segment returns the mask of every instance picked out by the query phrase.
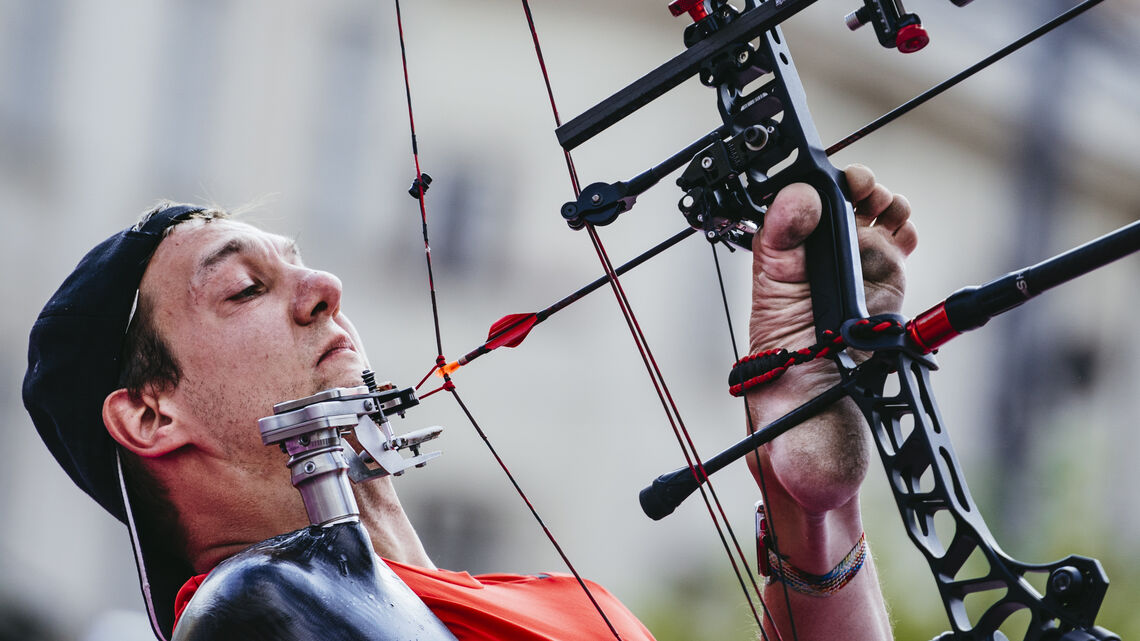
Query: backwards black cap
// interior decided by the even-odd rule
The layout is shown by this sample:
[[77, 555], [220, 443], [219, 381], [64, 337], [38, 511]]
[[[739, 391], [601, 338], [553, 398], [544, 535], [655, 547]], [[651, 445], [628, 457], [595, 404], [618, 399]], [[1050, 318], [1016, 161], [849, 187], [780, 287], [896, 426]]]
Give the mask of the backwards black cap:
[[158, 540], [141, 544], [133, 523], [121, 478], [117, 446], [104, 427], [102, 413], [103, 400], [119, 386], [122, 351], [138, 288], [151, 256], [163, 238], [167, 228], [204, 210], [193, 205], [174, 205], [157, 208], [140, 223], [107, 239], [90, 251], [47, 303], [31, 329], [27, 370], [23, 384], [23, 401], [43, 441], [71, 479], [100, 505], [130, 528], [142, 585], [155, 631], [159, 638], [167, 638], [172, 628], [173, 595], [186, 577], [172, 576], [155, 566], [168, 567], [169, 553]]

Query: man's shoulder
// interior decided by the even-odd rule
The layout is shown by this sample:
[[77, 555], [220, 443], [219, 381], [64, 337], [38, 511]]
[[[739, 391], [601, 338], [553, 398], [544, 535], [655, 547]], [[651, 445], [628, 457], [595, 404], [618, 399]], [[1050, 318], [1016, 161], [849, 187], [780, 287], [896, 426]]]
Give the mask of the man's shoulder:
[[253, 546], [223, 562], [204, 580], [180, 618], [175, 640], [220, 639], [282, 640], [291, 639], [369, 640], [453, 638], [419, 598], [374, 555], [363, 529], [354, 523], [324, 528], [308, 528], [273, 538]]

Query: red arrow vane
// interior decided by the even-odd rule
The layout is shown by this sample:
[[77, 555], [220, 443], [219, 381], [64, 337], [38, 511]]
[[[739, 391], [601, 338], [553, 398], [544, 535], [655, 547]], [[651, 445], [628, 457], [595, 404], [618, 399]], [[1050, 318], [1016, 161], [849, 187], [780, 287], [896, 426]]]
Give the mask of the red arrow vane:
[[525, 314], [513, 314], [505, 316], [497, 321], [490, 327], [485, 347], [489, 350], [501, 347], [516, 347], [524, 340], [531, 330], [539, 321], [537, 313], [527, 313]]
[[[480, 346], [454, 361], [437, 367], [434, 371], [440, 377], [450, 374], [480, 356], [500, 347], [518, 347], [534, 327], [559, 311], [609, 282], [609, 276], [605, 275], [538, 312], [509, 314], [494, 322], [490, 327], [486, 341]], [[621, 275], [676, 244], [697, 230], [691, 228], [686, 228], [615, 269], [616, 274]]]

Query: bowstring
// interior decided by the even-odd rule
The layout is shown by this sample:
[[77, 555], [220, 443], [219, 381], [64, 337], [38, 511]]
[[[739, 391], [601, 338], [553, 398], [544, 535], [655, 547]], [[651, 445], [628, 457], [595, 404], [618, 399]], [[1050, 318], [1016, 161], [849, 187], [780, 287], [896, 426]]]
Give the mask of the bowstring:
[[[725, 315], [728, 334], [735, 363], [741, 359], [736, 338], [722, 269], [716, 243], [710, 243], [723, 307]], [[759, 453], [759, 447], [750, 453], [754, 457], [762, 500], [771, 534], [770, 543], [778, 564], [782, 569], [783, 557], [779, 551], [776, 523], [769, 508], [768, 492]], [[798, 641], [798, 637], [787, 582], [780, 581], [791, 633], [794, 641]], [[742, 396], [743, 400], [748, 433], [753, 434], [757, 430], [748, 405], [747, 396]], [[767, 554], [758, 547], [757, 554]], [[767, 619], [772, 620], [769, 613]], [[773, 628], [777, 627], [773, 620]]]
[[[449, 392], [486, 446], [528, 509], [615, 639], [621, 641], [620, 635], [600, 604], [524, 491], [509, 468], [460, 396], [449, 374], [444, 373], [444, 384], [423, 397], [442, 390]], [[399, 0], [394, 0], [395, 6], [411, 138], [411, 144], [416, 175], [416, 182], [421, 220], [437, 351], [436, 365], [429, 371], [428, 376], [446, 363], [443, 352], [437, 299], [433, 275], [424, 192], [425, 188], [418, 155], [418, 147], [415, 129], [404, 33], [402, 23], [402, 14]]]
[[418, 154], [418, 145], [415, 127], [404, 34], [399, 0], [395, 0], [395, 5], [403, 74], [404, 80], [412, 149], [416, 179], [415, 184], [418, 191], [418, 198], [427, 270], [437, 354], [442, 358], [443, 352], [437, 300], [430, 249], [424, 191], [423, 177]]
[[[769, 639], [747, 584], [751, 584], [764, 615], [772, 622], [771, 616], [734, 531], [721, 503], [705, 470], [701, 459], [637, 319], [595, 227], [587, 222], [585, 228], [607, 276], [620, 308], [688, 466], [698, 483], [698, 488], [763, 639]], [[556, 126], [562, 124], [528, 0], [522, 0], [522, 6], [528, 23]], [[580, 196], [581, 188], [570, 151], [563, 151], [575, 198]], [[778, 640], [783, 640], [773, 621], [773, 629]], [[740, 564], [745, 568], [746, 580], [740, 569]]]

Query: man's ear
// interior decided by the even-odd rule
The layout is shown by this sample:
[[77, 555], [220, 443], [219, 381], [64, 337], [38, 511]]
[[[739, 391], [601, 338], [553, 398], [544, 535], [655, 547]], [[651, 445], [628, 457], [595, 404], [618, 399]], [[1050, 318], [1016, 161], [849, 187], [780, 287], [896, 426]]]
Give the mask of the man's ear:
[[165, 402], [165, 395], [152, 393], [149, 389], [135, 396], [125, 389], [117, 389], [105, 398], [102, 414], [104, 423], [112, 438], [128, 450], [141, 456], [150, 458], [165, 455], [187, 444], [189, 438], [170, 412], [172, 404]]

